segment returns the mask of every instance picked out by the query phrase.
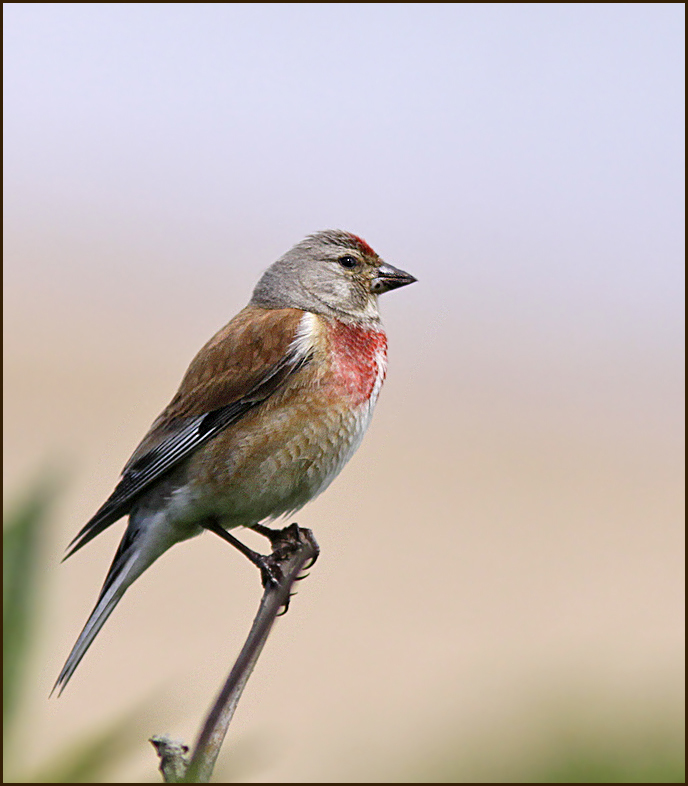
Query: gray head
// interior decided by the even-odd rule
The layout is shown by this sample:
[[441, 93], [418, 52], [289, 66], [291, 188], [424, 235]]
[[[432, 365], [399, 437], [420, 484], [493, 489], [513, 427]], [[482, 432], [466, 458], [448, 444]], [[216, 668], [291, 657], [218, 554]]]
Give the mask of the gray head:
[[375, 323], [380, 319], [376, 298], [382, 293], [417, 281], [413, 276], [384, 262], [365, 241], [353, 234], [339, 230], [327, 230], [309, 236], [296, 245], [266, 271], [256, 285], [250, 304], [264, 308], [297, 308], [349, 321]]

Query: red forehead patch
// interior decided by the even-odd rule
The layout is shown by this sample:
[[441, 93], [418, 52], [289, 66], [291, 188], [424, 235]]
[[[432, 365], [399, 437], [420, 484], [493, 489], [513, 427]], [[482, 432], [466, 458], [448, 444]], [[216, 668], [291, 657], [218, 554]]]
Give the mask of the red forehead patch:
[[367, 255], [376, 256], [376, 253], [368, 243], [360, 237], [352, 234], [353, 239], [355, 240], [358, 245], [360, 250]]

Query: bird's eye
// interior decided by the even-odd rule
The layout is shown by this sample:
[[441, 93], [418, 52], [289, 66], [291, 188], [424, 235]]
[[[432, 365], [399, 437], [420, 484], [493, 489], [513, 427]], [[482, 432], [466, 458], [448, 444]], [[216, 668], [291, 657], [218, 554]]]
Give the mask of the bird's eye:
[[356, 267], [359, 263], [357, 259], [350, 255], [346, 255], [339, 258], [339, 264], [343, 267], [348, 269], [352, 269]]

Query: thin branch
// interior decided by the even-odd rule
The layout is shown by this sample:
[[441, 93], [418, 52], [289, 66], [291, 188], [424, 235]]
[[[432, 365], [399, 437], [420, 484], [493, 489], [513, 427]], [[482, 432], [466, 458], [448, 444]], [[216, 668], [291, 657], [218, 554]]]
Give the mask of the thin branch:
[[281, 578], [276, 585], [267, 584], [256, 616], [246, 641], [204, 724], [187, 769], [183, 743], [175, 743], [164, 736], [151, 738], [161, 759], [160, 767], [165, 782], [205, 783], [209, 781], [229, 726], [248, 679], [255, 665], [280, 609], [288, 607], [292, 588], [303, 569], [317, 558], [319, 550], [311, 531], [294, 524], [271, 534], [273, 552], [268, 558], [270, 565]]

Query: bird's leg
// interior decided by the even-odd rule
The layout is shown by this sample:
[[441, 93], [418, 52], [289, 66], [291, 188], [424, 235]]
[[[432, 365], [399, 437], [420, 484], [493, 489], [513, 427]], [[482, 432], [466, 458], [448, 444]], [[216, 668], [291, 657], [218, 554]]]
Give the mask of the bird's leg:
[[[263, 586], [267, 589], [276, 587], [282, 579], [282, 573], [280, 565], [302, 546], [305, 540], [315, 549], [315, 555], [307, 568], [311, 566], [317, 558], [319, 549], [310, 530], [300, 529], [296, 523], [278, 530], [258, 524], [252, 525], [250, 528], [269, 539], [272, 546], [272, 553], [266, 556], [254, 551], [220, 525], [219, 521], [215, 517], [204, 520], [203, 527], [214, 533], [235, 547], [260, 569]], [[289, 605], [288, 598], [281, 615], [287, 612]]]
[[263, 555], [251, 549], [221, 526], [216, 518], [209, 518], [203, 522], [203, 527], [208, 530], [214, 533], [232, 545], [249, 559], [252, 563], [258, 567], [261, 573], [261, 579], [264, 587], [272, 586], [273, 587], [277, 586], [282, 577], [279, 567], [271, 557]]

